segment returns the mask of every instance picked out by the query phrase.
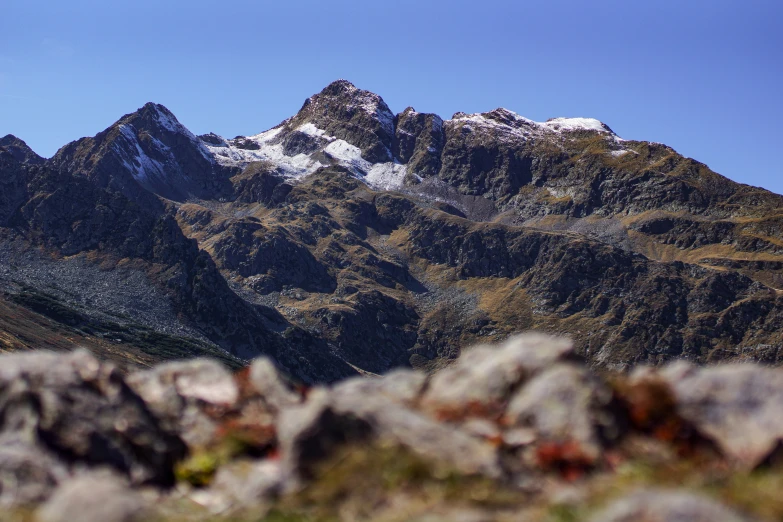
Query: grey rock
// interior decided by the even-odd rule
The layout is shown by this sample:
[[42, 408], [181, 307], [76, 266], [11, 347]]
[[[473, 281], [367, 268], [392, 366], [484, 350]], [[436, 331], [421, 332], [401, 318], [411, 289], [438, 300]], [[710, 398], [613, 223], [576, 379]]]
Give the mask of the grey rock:
[[182, 456], [185, 448], [180, 440], [160, 427], [143, 402], [125, 383], [122, 376], [113, 365], [99, 362], [86, 351], [80, 350], [66, 355], [42, 352], [4, 355], [0, 363], [0, 416], [3, 420], [2, 435], [24, 439], [45, 448], [60, 457], [94, 466], [108, 466], [129, 476], [134, 483], [170, 483], [173, 479], [172, 468], [174, 461]]
[[614, 502], [607, 508], [591, 519], [594, 522], [750, 522], [750, 519], [744, 518], [727, 507], [709, 499], [688, 493], [659, 490], [644, 490], [629, 495]]
[[308, 479], [311, 475], [315, 465], [330, 454], [333, 449], [347, 443], [360, 443], [375, 441], [401, 446], [436, 464], [441, 464], [466, 474], [480, 474], [492, 477], [500, 476], [497, 453], [492, 445], [471, 436], [458, 428], [437, 422], [426, 416], [403, 405], [380, 393], [366, 396], [354, 394], [349, 388], [335, 391], [317, 390], [304, 405], [283, 411], [278, 424], [278, 431], [284, 468], [290, 476]]
[[166, 363], [148, 371], [140, 372], [130, 375], [127, 380], [129, 385], [133, 388], [168, 429], [179, 434], [190, 447], [197, 447], [206, 445], [214, 439], [217, 425], [213, 418], [218, 414], [234, 407], [239, 397], [238, 387], [231, 373], [219, 362], [207, 359], [198, 359], [189, 361]]
[[37, 512], [37, 519], [41, 522], [140, 522], [148, 519], [150, 510], [141, 496], [119, 478], [109, 473], [93, 473], [77, 477], [62, 484], [51, 497]]
[[250, 367], [249, 376], [250, 383], [256, 392], [261, 396], [265, 403], [278, 411], [286, 407], [293, 406], [301, 403], [301, 398], [286, 382], [279, 373], [277, 368], [270, 358], [262, 357], [254, 360]]
[[709, 368], [699, 368], [684, 362], [678, 362], [662, 370], [660, 374], [673, 390], [680, 415], [695, 426], [701, 433], [715, 441], [724, 454], [735, 459], [739, 464], [749, 467], [755, 467], [771, 453], [783, 438], [783, 370], [755, 365], [734, 364]]
[[394, 401], [413, 407], [418, 401], [428, 382], [428, 376], [423, 372], [406, 369], [396, 369], [381, 377], [359, 377], [348, 379], [334, 386], [335, 390], [341, 394], [352, 394], [356, 396], [368, 396], [380, 394]]
[[47, 499], [58, 484], [68, 477], [69, 473], [65, 465], [46, 451], [20, 439], [1, 437], [0, 442], [0, 507], [28, 506], [39, 503]]
[[507, 424], [516, 428], [533, 427], [539, 441], [558, 443], [575, 443], [586, 458], [595, 460], [600, 456], [599, 429], [606, 431], [607, 425], [612, 425], [612, 419], [608, 412], [604, 410], [612, 398], [612, 391], [583, 368], [570, 364], [557, 364], [533, 378], [513, 396], [506, 411], [505, 420]]
[[481, 345], [466, 351], [457, 362], [433, 376], [422, 400], [422, 404], [425, 409], [444, 415], [471, 413], [500, 414], [515, 387], [536, 373], [556, 362], [572, 355], [572, 346], [569, 340], [536, 333], [531, 333], [514, 337], [499, 346]]

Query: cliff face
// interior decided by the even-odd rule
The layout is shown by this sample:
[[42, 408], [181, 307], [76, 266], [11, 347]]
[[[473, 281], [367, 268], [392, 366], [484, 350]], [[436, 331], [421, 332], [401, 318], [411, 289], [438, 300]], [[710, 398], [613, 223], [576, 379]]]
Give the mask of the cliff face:
[[[149, 103], [97, 135], [65, 146], [50, 160], [42, 160], [9, 137], [0, 152], [0, 212], [3, 300], [36, 315], [39, 324], [49, 321], [103, 347], [115, 331], [127, 331], [113, 352], [141, 353], [140, 332], [168, 336], [187, 348], [152, 356], [152, 360], [221, 348], [240, 358], [268, 353], [291, 373], [306, 381], [335, 380], [357, 371], [380, 373], [398, 365], [434, 369], [476, 340], [500, 340], [515, 330], [534, 329], [573, 335], [577, 351], [594, 366], [618, 368], [683, 358], [698, 362], [751, 359], [777, 364], [782, 359], [783, 303], [783, 196], [732, 182], [661, 144], [623, 140], [602, 122], [585, 118], [560, 118], [538, 123], [503, 109], [472, 115], [457, 113], [449, 120], [409, 108], [395, 116], [379, 96], [339, 80], [308, 100], [297, 114], [264, 134], [228, 139], [212, 134], [195, 137], [164, 107]], [[32, 346], [17, 334], [6, 348]], [[60, 306], [83, 319], [64, 321]]]

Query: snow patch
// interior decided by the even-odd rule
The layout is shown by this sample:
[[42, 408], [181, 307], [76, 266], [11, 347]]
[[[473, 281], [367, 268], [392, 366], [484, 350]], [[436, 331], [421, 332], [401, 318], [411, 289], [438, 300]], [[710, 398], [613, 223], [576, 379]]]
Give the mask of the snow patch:
[[[543, 137], [554, 134], [559, 134], [564, 132], [583, 131], [598, 132], [611, 137], [617, 142], [624, 141], [613, 133], [610, 128], [598, 120], [591, 118], [554, 118], [544, 122], [539, 122], [526, 118], [506, 109], [498, 109], [492, 113], [481, 114], [483, 113], [471, 114], [458, 113], [449, 122], [461, 122], [487, 128], [491, 128], [505, 135], [525, 139], [531, 136], [539, 136]], [[491, 114], [498, 115], [502, 119], [495, 119], [487, 116]]]
[[368, 185], [377, 190], [393, 190], [398, 189], [403, 186], [404, 180], [407, 174], [407, 170], [406, 166], [398, 163], [382, 163], [373, 165], [367, 173], [365, 180]]
[[[282, 175], [291, 179], [299, 179], [313, 173], [318, 169], [329, 165], [313, 158], [316, 154], [311, 155], [301, 154], [289, 156], [284, 153], [280, 135], [285, 128], [282, 126], [245, 139], [258, 145], [259, 149], [244, 149], [236, 146], [230, 140], [219, 146], [205, 144], [218, 163], [227, 166], [243, 168], [251, 162], [266, 161], [273, 163]], [[329, 135], [323, 130], [310, 123], [306, 123], [292, 130], [328, 141], [322, 152], [334, 164], [346, 167], [358, 178], [364, 181], [373, 188], [388, 190], [400, 187], [407, 173], [405, 166], [389, 162], [374, 164], [362, 158], [361, 149], [345, 141]]]
[[[279, 127], [257, 135], [245, 138], [245, 140], [255, 143], [259, 149], [248, 149], [239, 147], [227, 141], [225, 146], [215, 146], [208, 144], [204, 144], [218, 163], [225, 166], [243, 168], [253, 162], [267, 161], [275, 164], [282, 175], [292, 178], [298, 178], [311, 173], [325, 165], [304, 154], [300, 154], [293, 156], [288, 156], [284, 153], [282, 144], [275, 140], [284, 128]], [[325, 133], [313, 125], [306, 125], [297, 129], [303, 132], [321, 136]]]
[[606, 132], [610, 132], [606, 126], [603, 123], [596, 119], [578, 117], [580, 118], [554, 118], [539, 124], [545, 126], [555, 131], [585, 131]]
[[307, 135], [315, 137], [323, 137], [327, 134], [325, 131], [317, 127], [311, 123], [307, 123], [302, 125], [295, 129], [295, 130]]
[[[118, 128], [129, 147], [136, 150], [136, 156], [127, 154], [126, 148], [120, 147], [115, 144], [114, 150], [118, 153], [120, 159], [136, 180], [142, 182], [152, 177], [165, 177], [165, 170], [163, 164], [147, 155], [142, 148], [138, 140], [137, 135], [133, 126], [126, 124], [121, 124]], [[166, 148], [161, 151], [167, 153], [170, 149], [156, 139], [155, 143]]]

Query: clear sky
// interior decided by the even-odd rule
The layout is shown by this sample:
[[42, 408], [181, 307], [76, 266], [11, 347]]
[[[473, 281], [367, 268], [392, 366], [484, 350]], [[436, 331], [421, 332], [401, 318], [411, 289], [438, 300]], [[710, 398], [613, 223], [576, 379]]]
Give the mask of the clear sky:
[[783, 193], [783, 28], [783, 1], [659, 0], [654, 2], [559, 0], [399, 0], [379, 2], [373, 0], [183, 1], [2, 0], [0, 7], [0, 136], [10, 132], [24, 139], [41, 155], [50, 156], [68, 141], [95, 134], [148, 101], [163, 103], [196, 134], [212, 131], [227, 137], [259, 133], [295, 113], [306, 98], [339, 77], [381, 95], [396, 113], [409, 106], [449, 118], [456, 111], [479, 112], [502, 106], [539, 121], [558, 116], [598, 117], [624, 138], [663, 142], [735, 180]]

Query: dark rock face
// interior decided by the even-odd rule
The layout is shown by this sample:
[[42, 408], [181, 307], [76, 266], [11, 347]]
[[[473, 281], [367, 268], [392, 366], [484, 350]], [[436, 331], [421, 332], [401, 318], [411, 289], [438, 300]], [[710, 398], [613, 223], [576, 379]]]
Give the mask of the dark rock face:
[[12, 155], [18, 162], [33, 165], [39, 165], [45, 163], [46, 160], [37, 154], [22, 140], [10, 134], [0, 138], [0, 146]]
[[410, 170], [423, 177], [435, 176], [441, 170], [441, 154], [443, 150], [445, 139], [442, 119], [434, 114], [417, 113], [414, 109], [410, 107], [395, 117], [396, 129], [393, 150], [394, 157], [408, 166]]
[[[383, 162], [392, 160], [392, 146], [395, 136], [394, 115], [381, 97], [371, 92], [358, 89], [349, 82], [341, 79], [327, 86], [324, 90], [305, 101], [298, 114], [286, 125], [292, 129], [307, 123], [311, 123], [328, 134], [347, 141], [361, 149], [363, 158], [371, 162]], [[296, 147], [290, 143], [290, 134], [288, 148]]]
[[[445, 183], [457, 187], [463, 194], [488, 196], [494, 199], [503, 199], [518, 192], [522, 186], [532, 182], [533, 156], [526, 151], [526, 142], [512, 132], [504, 133], [505, 127], [476, 125], [469, 120], [456, 119], [448, 122], [444, 129], [445, 141], [441, 157], [442, 165], [439, 176]], [[504, 124], [509, 116], [502, 108], [486, 115], [489, 121], [501, 120]], [[509, 128], [516, 130], [516, 125]]]
[[161, 105], [149, 103], [136, 112], [126, 115], [108, 129], [92, 138], [84, 138], [61, 149], [52, 160], [52, 164], [60, 171], [86, 176], [94, 183], [102, 187], [110, 187], [136, 199], [141, 189], [175, 200], [183, 200], [190, 196], [219, 196], [229, 188], [228, 172], [214, 163], [201, 141], [180, 124], [171, 112]]
[[23, 203], [26, 195], [26, 177], [25, 172], [16, 157], [5, 149], [0, 147], [0, 185], [0, 226], [8, 226], [12, 217]]
[[[352, 310], [328, 311], [324, 309], [321, 321], [336, 329], [335, 341], [345, 355], [346, 360], [359, 367], [375, 373], [385, 372], [389, 368], [406, 365], [409, 354], [416, 341], [416, 326], [418, 318], [416, 312], [403, 302], [394, 299], [377, 290], [370, 292], [360, 292], [355, 295]], [[369, 353], [362, 347], [369, 342], [376, 347]]]
[[273, 207], [283, 203], [293, 187], [281, 177], [270, 171], [266, 165], [259, 165], [251, 164], [241, 173], [232, 178], [237, 201], [248, 204], [261, 203]]
[[331, 292], [336, 287], [325, 267], [316, 260], [309, 250], [288, 235], [285, 230], [268, 230], [258, 224], [237, 223], [229, 226], [221, 239], [214, 245], [214, 255], [220, 267], [234, 271], [246, 278], [253, 277], [253, 289], [260, 293], [268, 293], [275, 290], [282, 290], [285, 285], [296, 287], [308, 291]]

